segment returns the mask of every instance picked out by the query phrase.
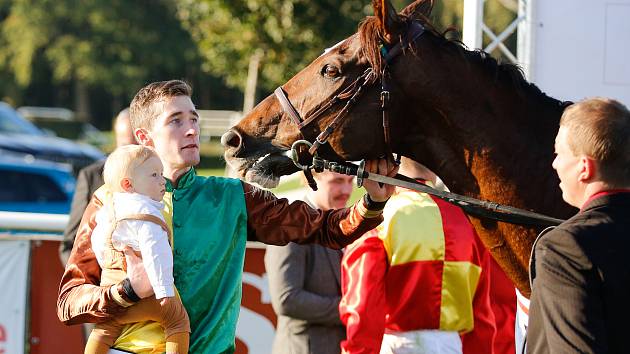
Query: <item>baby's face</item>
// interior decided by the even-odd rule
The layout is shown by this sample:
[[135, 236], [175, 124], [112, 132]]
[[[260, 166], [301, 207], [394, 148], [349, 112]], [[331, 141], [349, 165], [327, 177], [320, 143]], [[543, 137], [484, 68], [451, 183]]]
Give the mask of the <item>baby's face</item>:
[[148, 159], [137, 168], [135, 170], [132, 175], [132, 183], [134, 192], [145, 195], [156, 201], [161, 201], [165, 192], [165, 180], [162, 174], [163, 170], [163, 166], [159, 158], [154, 156]]

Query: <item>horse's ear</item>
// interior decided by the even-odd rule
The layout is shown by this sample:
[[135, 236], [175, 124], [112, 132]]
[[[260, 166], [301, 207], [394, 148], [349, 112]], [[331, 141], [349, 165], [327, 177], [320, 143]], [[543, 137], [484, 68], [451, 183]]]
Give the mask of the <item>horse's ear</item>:
[[379, 21], [380, 25], [383, 30], [383, 32], [387, 37], [391, 37], [396, 36], [400, 26], [399, 27], [400, 22], [396, 11], [393, 6], [389, 0], [372, 0], [373, 7], [375, 16]]
[[407, 16], [411, 18], [417, 19], [421, 17], [429, 17], [431, 13], [433, 6], [433, 0], [416, 0], [401, 11], [401, 14]]

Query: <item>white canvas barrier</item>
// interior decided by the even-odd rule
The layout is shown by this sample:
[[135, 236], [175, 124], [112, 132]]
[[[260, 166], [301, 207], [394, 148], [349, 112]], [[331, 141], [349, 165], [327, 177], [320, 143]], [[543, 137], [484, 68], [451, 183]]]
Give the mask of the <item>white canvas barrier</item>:
[[630, 105], [630, 67], [628, 59], [630, 55], [630, 0], [555, 0], [551, 1], [535, 1], [532, 13], [532, 33], [530, 73], [530, 79], [551, 96], [561, 100], [578, 100], [592, 96], [603, 96], [617, 99], [626, 105]]
[[0, 284], [2, 284], [2, 291], [0, 297], [0, 353], [23, 353], [25, 341], [25, 328], [28, 270], [30, 248], [29, 241], [15, 240], [11, 241], [0, 241], [0, 274]]

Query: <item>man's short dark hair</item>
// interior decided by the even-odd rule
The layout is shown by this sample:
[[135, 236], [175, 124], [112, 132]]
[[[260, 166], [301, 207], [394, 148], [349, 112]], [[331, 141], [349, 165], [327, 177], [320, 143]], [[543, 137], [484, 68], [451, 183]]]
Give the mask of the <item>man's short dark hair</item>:
[[597, 161], [602, 180], [610, 185], [619, 187], [626, 186], [630, 183], [630, 122], [630, 111], [622, 104], [616, 100], [597, 97], [583, 100], [568, 107], [563, 114], [560, 121], [560, 126], [568, 128], [568, 144], [572, 152], [576, 155], [585, 155]]
[[140, 89], [133, 99], [130, 105], [130, 119], [131, 125], [134, 130], [140, 128], [151, 129], [160, 112], [155, 104], [177, 96], [186, 96], [191, 97], [192, 93], [192, 88], [186, 82], [179, 80], [171, 80], [151, 83]]

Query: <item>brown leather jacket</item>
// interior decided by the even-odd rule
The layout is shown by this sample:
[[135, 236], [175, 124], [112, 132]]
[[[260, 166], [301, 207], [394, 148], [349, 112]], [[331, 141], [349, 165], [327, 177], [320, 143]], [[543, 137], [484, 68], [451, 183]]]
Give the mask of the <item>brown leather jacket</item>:
[[[381, 210], [368, 210], [362, 199], [350, 208], [326, 211], [316, 210], [301, 201], [290, 203], [285, 199], [278, 199], [272, 193], [261, 190], [244, 182], [243, 187], [248, 218], [247, 222], [248, 240], [283, 246], [289, 242], [304, 243], [316, 243], [332, 248], [341, 248], [351, 243], [366, 232], [377, 226], [383, 219]], [[125, 307], [121, 306], [113, 298], [109, 287], [99, 287], [101, 271], [91, 246], [91, 234], [96, 224], [95, 217], [102, 204], [95, 195], [88, 205], [77, 230], [76, 239], [61, 281], [57, 303], [58, 318], [66, 325], [89, 322], [103, 322], [124, 311]], [[126, 300], [120, 284], [111, 291], [116, 291]]]

